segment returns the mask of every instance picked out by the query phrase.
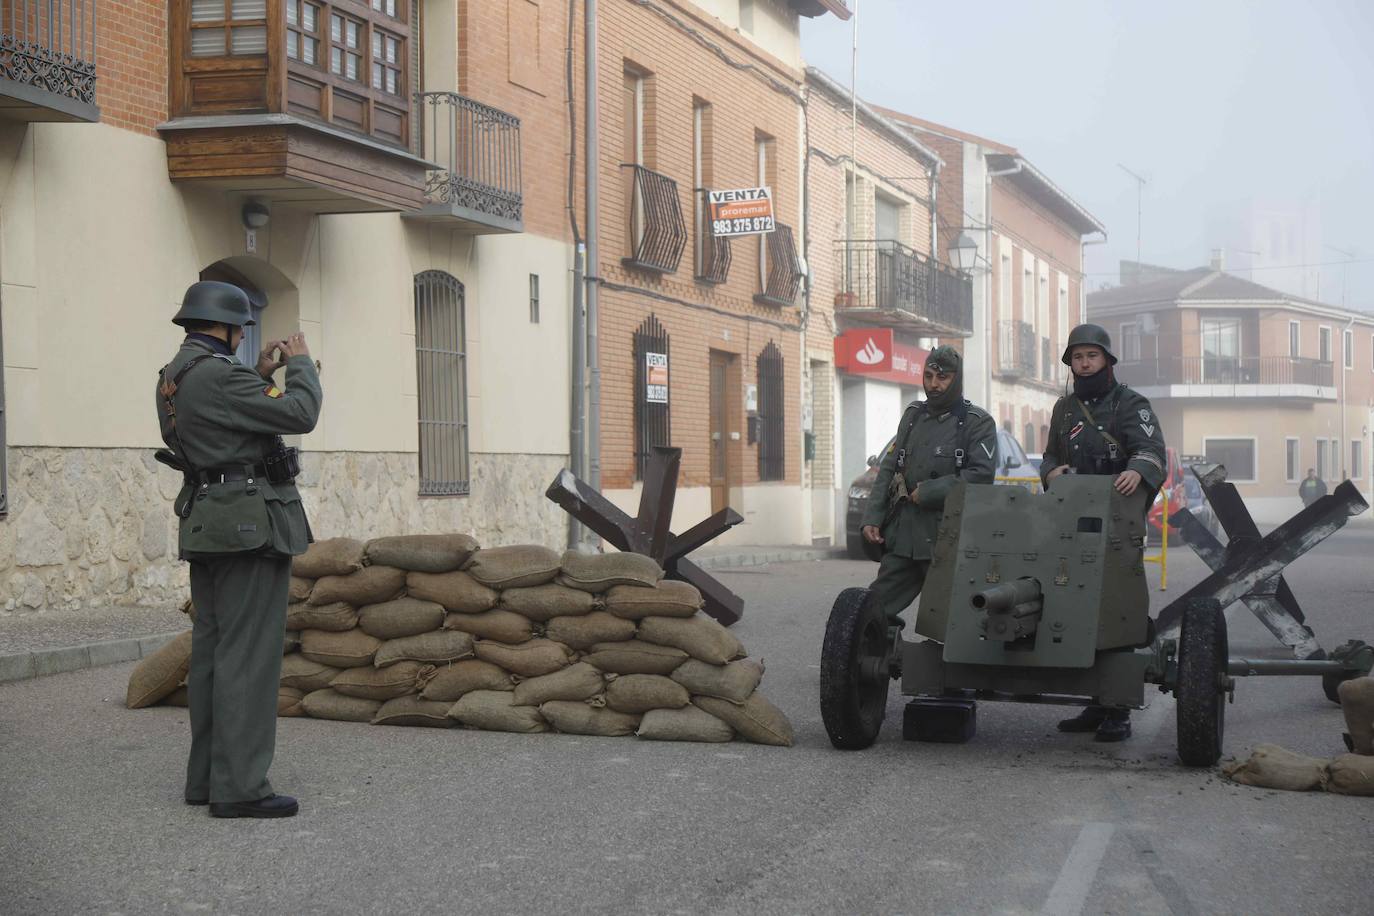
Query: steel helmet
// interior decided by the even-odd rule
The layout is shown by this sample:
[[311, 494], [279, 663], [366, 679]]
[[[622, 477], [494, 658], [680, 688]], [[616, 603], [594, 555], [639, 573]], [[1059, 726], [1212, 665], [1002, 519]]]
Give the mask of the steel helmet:
[[1061, 360], [1065, 365], [1070, 365], [1070, 353], [1075, 346], [1086, 345], [1095, 346], [1103, 351], [1111, 365], [1115, 365], [1118, 361], [1111, 349], [1111, 338], [1107, 331], [1099, 325], [1088, 323], [1077, 325], [1070, 333]]
[[183, 326], [189, 321], [201, 321], [241, 326], [255, 325], [248, 295], [236, 285], [218, 281], [200, 281], [189, 287], [184, 297], [179, 310], [172, 319], [173, 323]]

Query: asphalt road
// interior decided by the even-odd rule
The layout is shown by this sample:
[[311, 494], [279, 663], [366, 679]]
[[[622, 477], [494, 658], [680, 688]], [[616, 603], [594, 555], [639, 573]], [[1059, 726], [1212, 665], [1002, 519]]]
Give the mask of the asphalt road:
[[[964, 746], [901, 742], [902, 698], [892, 691], [883, 736], [872, 750], [844, 754], [829, 747], [817, 708], [818, 654], [830, 601], [841, 588], [869, 581], [873, 564], [828, 560], [718, 573], [748, 600], [738, 635], [769, 666], [762, 689], [793, 720], [799, 741], [794, 749], [376, 727], [295, 719], [281, 721], [274, 784], [302, 798], [302, 815], [283, 821], [219, 821], [179, 802], [188, 731], [183, 709], [124, 710], [125, 665], [0, 686], [0, 911], [7, 913], [345, 913], [402, 912], [861, 913], [1368, 913], [1374, 892], [1374, 799], [1253, 789], [1175, 764], [1172, 700], [1159, 694], [1135, 719], [1136, 737], [1118, 746], [1056, 733], [1057, 709], [980, 703], [978, 737]], [[1324, 647], [1354, 636], [1374, 641], [1374, 529], [1346, 530], [1289, 569], [1289, 579]], [[1263, 741], [1326, 756], [1341, 752], [1342, 715], [1310, 679], [1243, 680], [1227, 713], [1227, 754], [1241, 755]], [[1239, 605], [1230, 612], [1232, 654], [1286, 655]], [[1174, 551], [1166, 602], [1201, 577], [1202, 566], [1183, 551]]]

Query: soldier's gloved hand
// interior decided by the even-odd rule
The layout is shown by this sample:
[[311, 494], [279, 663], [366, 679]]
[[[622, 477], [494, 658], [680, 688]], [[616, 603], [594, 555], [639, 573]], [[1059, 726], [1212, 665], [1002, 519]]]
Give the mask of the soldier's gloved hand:
[[1046, 476], [1047, 483], [1064, 474], [1070, 470], [1070, 466], [1067, 464], [1063, 464], [1052, 469]]
[[882, 544], [884, 541], [880, 529], [876, 526], [868, 525], [862, 527], [861, 533], [865, 540], [873, 544]]
[[[275, 340], [265, 344], [257, 360], [256, 371], [264, 378], [270, 378], [275, 371], [286, 364], [281, 352], [285, 341]], [[275, 352], [277, 358], [272, 357]]]
[[1115, 489], [1123, 495], [1128, 496], [1132, 494], [1137, 488], [1142, 480], [1141, 475], [1137, 472], [1130, 469], [1119, 474], [1114, 483]]
[[305, 339], [304, 334], [300, 332], [295, 332], [288, 336], [286, 340], [282, 342], [280, 351], [283, 359], [288, 359], [293, 356], [302, 355], [309, 356], [309, 351]]

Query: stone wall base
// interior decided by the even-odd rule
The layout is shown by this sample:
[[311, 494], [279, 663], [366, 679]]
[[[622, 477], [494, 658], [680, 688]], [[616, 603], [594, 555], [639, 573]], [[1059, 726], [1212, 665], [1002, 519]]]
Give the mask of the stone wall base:
[[[171, 508], [181, 477], [153, 460], [151, 449], [16, 447], [8, 449], [10, 513], [0, 521], [0, 614], [110, 606], [168, 606], [189, 595], [187, 565], [177, 559], [177, 526]], [[532, 543], [560, 549], [566, 546], [567, 514], [544, 497], [544, 491], [567, 461], [564, 455], [471, 454], [471, 496], [447, 498], [419, 497], [416, 453], [311, 452], [304, 455], [300, 489], [316, 539], [344, 535], [366, 539], [386, 535], [428, 532], [469, 532], [485, 545]]]

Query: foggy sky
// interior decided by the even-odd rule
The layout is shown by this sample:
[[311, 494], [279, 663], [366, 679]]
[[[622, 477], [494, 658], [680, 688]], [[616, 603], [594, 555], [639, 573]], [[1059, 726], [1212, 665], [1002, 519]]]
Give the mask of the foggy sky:
[[[1116, 165], [1121, 163], [1150, 179], [1143, 192], [1142, 260], [1180, 268], [1206, 265], [1211, 247], [1248, 247], [1225, 223], [1254, 204], [1265, 209], [1303, 207], [1318, 215], [1320, 244], [1355, 250], [1361, 263], [1348, 265], [1347, 305], [1374, 310], [1374, 54], [1374, 4], [1352, 0], [1203, 0], [1136, 3], [1077, 0], [990, 0], [976, 4], [919, 0], [860, 0], [858, 89], [866, 100], [1010, 144], [1108, 227], [1109, 243], [1087, 248], [1088, 290], [1117, 281], [1119, 258], [1136, 258], [1136, 183]], [[801, 22], [806, 61], [849, 86], [851, 25], [829, 16]], [[1313, 268], [1324, 301], [1340, 304], [1341, 266]], [[1321, 263], [1345, 260], [1342, 254], [1319, 247]], [[1248, 256], [1232, 253], [1229, 264], [1248, 263]], [[1251, 278], [1264, 284], [1267, 273], [1256, 269]]]

